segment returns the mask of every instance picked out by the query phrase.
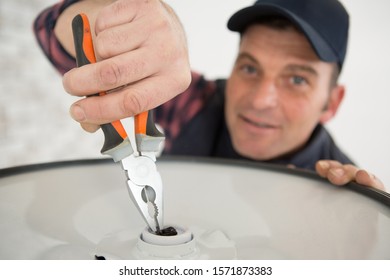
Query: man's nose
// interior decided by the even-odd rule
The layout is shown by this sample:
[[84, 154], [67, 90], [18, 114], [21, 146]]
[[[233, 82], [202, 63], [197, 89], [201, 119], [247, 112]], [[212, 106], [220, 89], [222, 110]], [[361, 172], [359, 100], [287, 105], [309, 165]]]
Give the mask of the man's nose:
[[264, 109], [273, 108], [277, 106], [278, 104], [278, 96], [276, 84], [274, 80], [269, 78], [262, 78], [258, 83], [253, 90], [252, 95], [252, 100], [254, 108], [259, 109]]

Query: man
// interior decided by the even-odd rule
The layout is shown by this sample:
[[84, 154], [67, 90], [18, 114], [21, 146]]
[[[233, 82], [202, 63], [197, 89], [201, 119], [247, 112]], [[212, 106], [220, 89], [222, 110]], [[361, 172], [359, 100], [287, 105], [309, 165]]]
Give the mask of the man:
[[[371, 174], [352, 165], [351, 161], [340, 151], [322, 125], [335, 115], [344, 96], [344, 87], [337, 84], [337, 78], [342, 68], [346, 51], [349, 19], [344, 7], [337, 0], [260, 0], [233, 15], [228, 23], [228, 28], [241, 34], [239, 53], [228, 81], [209, 82], [193, 72], [191, 85], [182, 95], [191, 79], [184, 33], [176, 16], [168, 5], [158, 0], [149, 1], [121, 0], [116, 1], [66, 0], [43, 12], [36, 21], [35, 28], [40, 44], [51, 61], [64, 75], [63, 81], [65, 89], [73, 95], [83, 96], [106, 90], [116, 89], [115, 93], [100, 97], [93, 97], [76, 102], [71, 108], [71, 115], [87, 131], [95, 131], [100, 124], [127, 117], [160, 105], [156, 110], [156, 120], [164, 127], [167, 138], [165, 153], [237, 158], [290, 165], [315, 170], [335, 184], [344, 184], [353, 180], [359, 183], [383, 189], [383, 184]], [[80, 12], [87, 13], [95, 30], [95, 47], [99, 62], [95, 64], [76, 69], [74, 60], [69, 54], [74, 55], [73, 42], [70, 26], [71, 19]]]

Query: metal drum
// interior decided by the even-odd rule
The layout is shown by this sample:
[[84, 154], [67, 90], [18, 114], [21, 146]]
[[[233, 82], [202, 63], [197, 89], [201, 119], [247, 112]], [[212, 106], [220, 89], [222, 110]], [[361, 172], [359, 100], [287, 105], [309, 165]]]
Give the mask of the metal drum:
[[34, 165], [0, 170], [0, 259], [93, 259], [99, 256], [109, 259], [141, 259], [145, 258], [186, 259], [390, 259], [390, 196], [386, 193], [352, 183], [343, 187], [334, 186], [310, 172], [248, 162], [194, 158], [162, 158], [157, 163], [164, 185], [164, 225], [176, 225], [190, 231], [192, 240], [191, 251], [180, 255], [163, 246], [157, 247], [160, 256], [142, 252], [140, 237], [145, 228], [145, 224], [129, 197], [125, 181], [125, 175], [120, 166], [109, 160], [87, 160]]

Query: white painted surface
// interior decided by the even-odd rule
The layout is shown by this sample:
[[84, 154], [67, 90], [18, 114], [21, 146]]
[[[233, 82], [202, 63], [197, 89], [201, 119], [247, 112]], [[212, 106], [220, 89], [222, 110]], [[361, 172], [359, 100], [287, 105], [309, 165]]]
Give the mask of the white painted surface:
[[390, 259], [390, 207], [350, 189], [333, 186], [323, 180], [313, 180], [296, 171], [286, 169], [270, 170], [257, 166], [246, 166], [226, 163], [181, 161], [158, 161], [158, 168], [165, 185], [164, 228], [168, 225], [176, 225], [193, 233], [193, 243], [160, 246], [157, 258], [153, 252], [156, 248], [138, 240], [146, 225], [128, 194], [123, 172], [119, 166], [110, 161], [104, 164], [71, 165], [48, 169], [37, 170], [0, 178], [0, 259], [93, 259], [95, 254], [112, 259], [184, 258], [207, 259]]

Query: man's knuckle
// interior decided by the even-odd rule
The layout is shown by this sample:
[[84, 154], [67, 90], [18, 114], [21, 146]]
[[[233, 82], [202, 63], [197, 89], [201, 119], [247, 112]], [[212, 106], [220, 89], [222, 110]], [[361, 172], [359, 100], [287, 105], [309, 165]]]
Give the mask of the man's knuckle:
[[127, 116], [132, 116], [139, 113], [146, 111], [146, 99], [142, 97], [139, 93], [134, 91], [131, 91], [126, 93], [122, 103], [122, 105], [121, 109], [123, 114]]
[[98, 78], [100, 82], [101, 85], [105, 88], [114, 88], [120, 85], [121, 73], [122, 71], [119, 65], [118, 65], [114, 62], [110, 61], [112, 62], [106, 62], [102, 64], [100, 68], [98, 68]]

